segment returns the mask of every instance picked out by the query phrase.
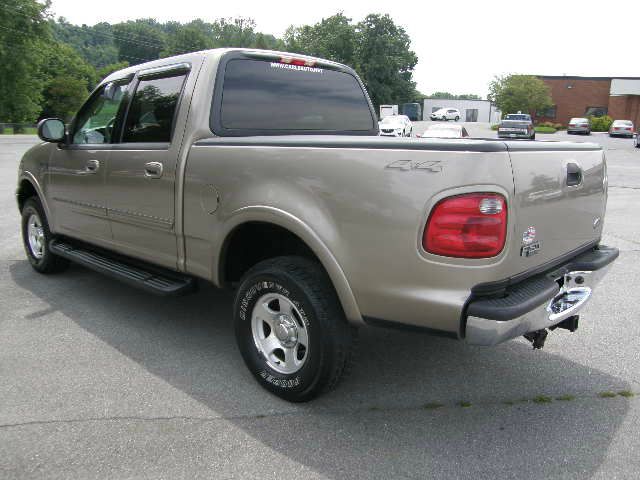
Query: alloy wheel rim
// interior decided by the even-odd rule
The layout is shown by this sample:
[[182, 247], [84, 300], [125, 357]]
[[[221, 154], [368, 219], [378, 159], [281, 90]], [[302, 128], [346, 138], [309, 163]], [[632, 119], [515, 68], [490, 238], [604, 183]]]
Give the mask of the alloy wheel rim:
[[27, 232], [29, 247], [32, 254], [36, 259], [41, 259], [44, 254], [45, 239], [44, 230], [42, 223], [39, 217], [36, 213], [30, 214], [27, 224]]
[[308, 330], [297, 307], [285, 296], [275, 293], [269, 293], [260, 297], [254, 306], [251, 319], [252, 336], [256, 347], [263, 356], [270, 368], [282, 374], [291, 374], [297, 372], [305, 363], [309, 355], [309, 337]]

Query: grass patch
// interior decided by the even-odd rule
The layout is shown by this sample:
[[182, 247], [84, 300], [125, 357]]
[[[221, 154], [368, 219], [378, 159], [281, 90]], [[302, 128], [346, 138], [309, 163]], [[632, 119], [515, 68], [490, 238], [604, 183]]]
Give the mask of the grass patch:
[[441, 408], [444, 407], [444, 404], [436, 402], [432, 402], [424, 405], [423, 408], [428, 410]]
[[571, 401], [575, 400], [575, 396], [571, 395], [563, 395], [556, 397], [556, 400], [561, 401]]
[[556, 133], [557, 129], [553, 127], [543, 126], [536, 126], [535, 128], [535, 132], [537, 133], [550, 134]]
[[616, 393], [609, 391], [604, 391], [602, 392], [601, 392], [597, 395], [601, 398], [613, 398], [617, 396]]
[[368, 410], [373, 411], [379, 411], [380, 409], [380, 407], [376, 406], [370, 406], [368, 409]]
[[547, 403], [551, 403], [552, 402], [552, 398], [548, 396], [542, 395], [538, 395], [532, 399], [534, 403], [541, 404]]
[[619, 391], [618, 394], [620, 396], [628, 398], [636, 396], [635, 395], [632, 391], [628, 390], [622, 390], [624, 391]]
[[[37, 128], [28, 127], [29, 128], [24, 128], [22, 132], [18, 134], [33, 135], [37, 134]], [[7, 126], [1, 134], [14, 134], [13, 128]]]
[[458, 401], [458, 406], [460, 406], [462, 408], [468, 408], [472, 406], [471, 402], [465, 401], [460, 401], [459, 403]]
[[496, 131], [498, 130], [499, 126], [499, 124], [494, 124], [496, 125], [491, 125], [491, 130]]

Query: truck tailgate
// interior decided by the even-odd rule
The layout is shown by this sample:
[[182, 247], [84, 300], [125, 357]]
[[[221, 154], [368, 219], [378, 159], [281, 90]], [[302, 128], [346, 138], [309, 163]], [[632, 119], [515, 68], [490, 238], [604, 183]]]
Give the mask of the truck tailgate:
[[513, 171], [515, 195], [513, 209], [514, 213], [513, 232], [510, 248], [513, 265], [518, 267], [518, 271], [525, 271], [555, 259], [588, 244], [594, 243], [601, 237], [607, 194], [606, 161], [603, 153], [599, 146], [592, 144], [525, 142], [521, 144], [507, 142]]

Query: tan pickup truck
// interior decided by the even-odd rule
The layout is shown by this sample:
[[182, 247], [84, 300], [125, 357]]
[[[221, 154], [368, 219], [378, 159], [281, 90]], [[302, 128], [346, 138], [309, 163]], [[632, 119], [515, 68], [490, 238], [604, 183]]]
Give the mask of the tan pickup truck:
[[523, 335], [540, 348], [549, 328], [577, 329], [578, 313], [619, 251], [600, 245], [607, 195], [606, 162], [601, 148], [595, 144], [467, 139], [378, 138], [377, 118], [362, 83], [352, 69], [329, 61], [285, 53], [240, 49], [219, 49], [164, 59], [114, 72], [97, 87], [68, 128], [58, 119], [43, 120], [38, 127], [43, 142], [26, 153], [19, 167], [17, 196], [27, 257], [37, 272], [54, 273], [75, 262], [158, 295], [174, 295], [192, 293], [198, 280], [236, 289], [234, 320], [238, 346], [249, 369], [264, 387], [290, 401], [305, 401], [336, 385], [350, 363], [357, 327], [368, 325], [406, 327], [481, 345], [492, 345]]

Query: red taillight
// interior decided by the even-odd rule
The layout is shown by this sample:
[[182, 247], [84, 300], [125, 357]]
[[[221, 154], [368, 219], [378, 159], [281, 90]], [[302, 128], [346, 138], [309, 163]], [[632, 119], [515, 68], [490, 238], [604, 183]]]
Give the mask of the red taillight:
[[316, 62], [312, 60], [307, 60], [298, 58], [288, 57], [281, 57], [280, 59], [280, 63], [295, 65], [300, 66], [306, 66], [310, 67], [314, 66]]
[[428, 252], [438, 255], [450, 257], [473, 258], [484, 258], [496, 256], [502, 251], [505, 243], [507, 227], [507, 207], [505, 198], [501, 194], [491, 193], [472, 193], [446, 198], [437, 203], [430, 215], [423, 236], [423, 248]]
[[621, 128], [618, 127], [614, 127], [614, 130], [618, 130]]

